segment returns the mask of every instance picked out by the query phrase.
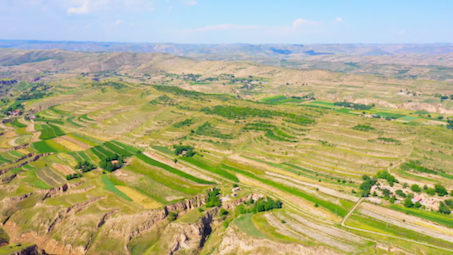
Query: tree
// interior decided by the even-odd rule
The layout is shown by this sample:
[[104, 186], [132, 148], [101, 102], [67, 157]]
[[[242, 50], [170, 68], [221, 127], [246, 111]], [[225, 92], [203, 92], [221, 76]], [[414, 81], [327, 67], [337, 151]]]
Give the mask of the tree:
[[398, 191], [397, 189], [395, 193], [400, 196], [405, 198], [406, 196], [406, 194], [400, 189], [398, 189]]
[[393, 204], [396, 200], [396, 196], [392, 196], [389, 201], [389, 202]]
[[435, 192], [440, 196], [444, 196], [448, 194], [448, 192], [445, 187], [440, 184], [436, 184], [435, 187]]
[[428, 188], [426, 191], [427, 194], [431, 196], [434, 196], [436, 192], [437, 191], [433, 188]]
[[415, 208], [421, 208], [422, 204], [421, 206], [420, 202], [416, 202], [414, 205]]
[[421, 188], [416, 184], [413, 184], [411, 187], [411, 189], [413, 192], [420, 193], [421, 192]]
[[414, 206], [414, 205], [411, 198], [408, 196], [405, 200], [404, 206], [408, 208], [410, 208]]
[[444, 204], [446, 203], [441, 202], [440, 201], [439, 212], [445, 214], [450, 214], [451, 212], [452, 211], [448, 208], [449, 207]]

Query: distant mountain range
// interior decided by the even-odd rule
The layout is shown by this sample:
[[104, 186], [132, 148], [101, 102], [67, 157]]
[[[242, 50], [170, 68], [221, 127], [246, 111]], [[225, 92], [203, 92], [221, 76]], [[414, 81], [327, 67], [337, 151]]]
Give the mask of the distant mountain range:
[[61, 49], [71, 51], [94, 52], [131, 52], [142, 53], [159, 52], [182, 56], [219, 55], [242, 55], [268, 57], [303, 56], [332, 55], [384, 56], [392, 55], [409, 54], [439, 55], [453, 52], [453, 44], [315, 44], [311, 45], [293, 44], [184, 44], [162, 43], [129, 43], [107, 42], [86, 42], [64, 41], [41, 41], [19, 40], [0, 40], [0, 48], [33, 49]]

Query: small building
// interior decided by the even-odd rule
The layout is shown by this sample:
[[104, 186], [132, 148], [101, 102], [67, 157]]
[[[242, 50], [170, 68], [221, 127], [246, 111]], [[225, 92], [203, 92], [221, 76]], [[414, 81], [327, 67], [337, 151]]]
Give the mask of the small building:
[[117, 164], [118, 162], [118, 160], [112, 160], [111, 163], [113, 164]]
[[232, 189], [232, 192], [237, 192], [241, 190], [240, 187], [236, 187]]
[[418, 197], [414, 197], [412, 200], [413, 203], [420, 202], [422, 202], [423, 198], [420, 196], [416, 196]]

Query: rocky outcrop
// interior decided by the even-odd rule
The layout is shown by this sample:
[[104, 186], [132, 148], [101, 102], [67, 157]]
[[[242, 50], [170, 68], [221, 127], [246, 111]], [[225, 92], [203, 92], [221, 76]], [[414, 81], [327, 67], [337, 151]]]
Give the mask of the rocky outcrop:
[[274, 242], [268, 239], [259, 239], [251, 237], [239, 231], [235, 231], [231, 228], [229, 228], [223, 238], [219, 246], [212, 254], [219, 255], [247, 254], [264, 255], [272, 254], [275, 255], [298, 255], [302, 254], [307, 255], [316, 255], [320, 254], [327, 255], [342, 254], [333, 249], [321, 246], [304, 246], [299, 244], [283, 243]]
[[192, 198], [183, 200], [170, 205], [165, 206], [164, 210], [169, 211], [173, 211], [190, 210], [196, 208], [197, 208], [205, 204], [206, 199], [206, 195], [199, 195]]
[[214, 216], [218, 214], [219, 209], [220, 208], [216, 207], [205, 213], [206, 214], [195, 223], [191, 224], [178, 223], [174, 222], [168, 225], [164, 232], [162, 233], [161, 244], [160, 250], [165, 254], [171, 255], [176, 253], [191, 254], [198, 254], [201, 249], [203, 248], [208, 236], [211, 234], [213, 221]]

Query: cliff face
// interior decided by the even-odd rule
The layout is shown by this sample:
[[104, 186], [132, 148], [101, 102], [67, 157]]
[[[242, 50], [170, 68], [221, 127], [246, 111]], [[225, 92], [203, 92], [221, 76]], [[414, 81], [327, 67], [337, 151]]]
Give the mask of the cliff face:
[[219, 208], [213, 208], [195, 223], [189, 224], [174, 222], [169, 224], [161, 235], [162, 236], [158, 244], [159, 248], [157, 249], [164, 254], [198, 254], [203, 247], [207, 239], [212, 232], [213, 218], [219, 213]]
[[329, 248], [318, 246], [304, 246], [297, 244], [291, 244], [279, 243], [265, 239], [259, 239], [251, 237], [241, 232], [235, 231], [231, 226], [224, 236], [219, 246], [212, 254], [217, 255], [253, 254], [258, 255], [266, 255], [270, 254], [275, 255], [298, 255], [302, 254], [307, 255], [316, 255], [321, 254], [326, 255], [343, 254]]
[[[181, 215], [187, 211], [201, 206], [205, 203], [206, 195], [201, 195], [180, 201], [160, 209], [144, 211], [139, 213], [127, 215], [119, 213], [119, 210], [114, 210], [104, 213], [85, 213], [86, 209], [106, 197], [94, 197], [86, 201], [64, 208], [60, 206], [52, 206], [42, 202], [48, 199], [92, 189], [73, 189], [82, 183], [76, 184], [67, 184], [47, 190], [37, 190], [23, 195], [12, 197], [7, 197], [0, 201], [0, 216], [2, 216], [3, 227], [10, 236], [12, 243], [32, 243], [52, 254], [69, 254], [73, 255], [84, 254], [98, 254], [98, 250], [113, 254], [128, 254], [127, 245], [130, 240], [150, 230], [164, 222], [170, 212], [177, 212]], [[194, 234], [190, 234], [191, 229], [181, 228], [182, 233], [187, 232], [187, 235], [203, 234], [205, 227], [201, 225], [192, 229]], [[31, 207], [24, 209], [18, 205], [28, 201], [35, 204]], [[205, 239], [202, 235], [199, 242]], [[199, 231], [195, 231], [198, 227]]]

